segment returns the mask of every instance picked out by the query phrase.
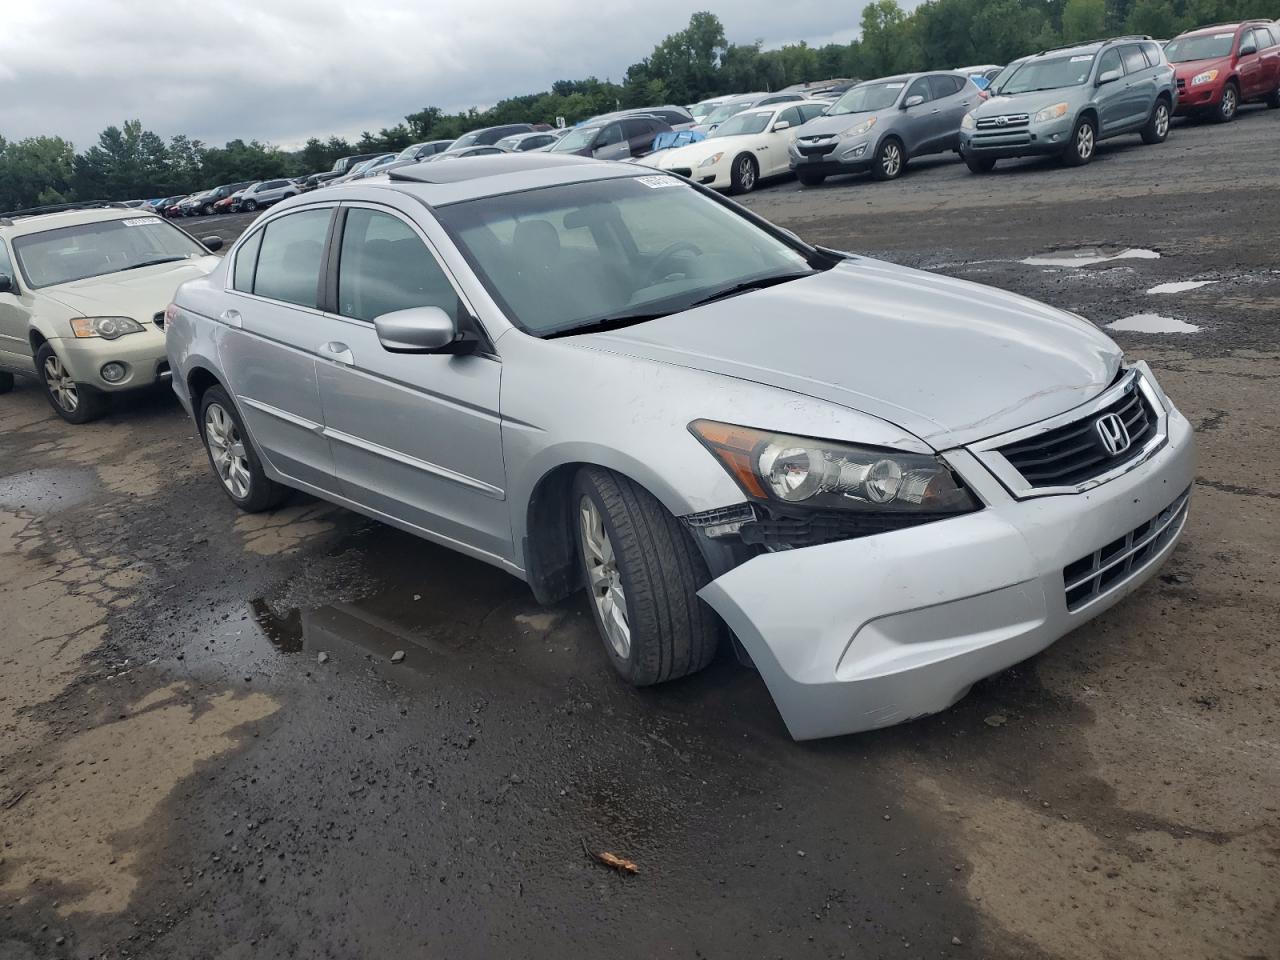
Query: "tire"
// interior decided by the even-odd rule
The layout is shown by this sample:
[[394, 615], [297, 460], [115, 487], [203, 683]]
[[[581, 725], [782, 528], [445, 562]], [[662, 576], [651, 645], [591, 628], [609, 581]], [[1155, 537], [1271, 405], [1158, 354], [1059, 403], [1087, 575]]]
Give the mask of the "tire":
[[881, 143], [877, 149], [871, 171], [872, 178], [878, 181], [890, 181], [898, 178], [906, 168], [908, 158], [906, 151], [901, 142], [894, 137], [887, 137]]
[[1239, 91], [1234, 81], [1228, 81], [1224, 88], [1222, 99], [1213, 114], [1213, 119], [1219, 123], [1229, 123], [1235, 118], [1239, 105]]
[[1169, 105], [1162, 97], [1157, 99], [1147, 122], [1140, 132], [1143, 143], [1150, 145], [1158, 144], [1164, 142], [1167, 138], [1169, 131], [1171, 116]]
[[68, 376], [64, 365], [50, 344], [46, 342], [36, 351], [35, 368], [43, 386], [46, 397], [54, 411], [66, 421], [73, 424], [83, 424], [98, 419], [106, 413], [109, 407], [109, 401], [107, 397], [91, 387], [75, 382]]
[[257, 202], [254, 200], [248, 200], [241, 205], [244, 212], [254, 212], [257, 208]]
[[268, 510], [280, 504], [288, 494], [288, 489], [267, 477], [255, 448], [248, 436], [238, 412], [223, 389], [216, 386], [208, 389], [202, 396], [199, 408], [198, 429], [212, 468], [223, 490], [232, 502], [244, 512], [255, 513]]
[[203, 216], [209, 216], [213, 214], [214, 210], [212, 205], [207, 204], [200, 208], [200, 214]]
[[1273, 90], [1266, 98], [1265, 102], [1267, 107], [1271, 109], [1280, 108], [1280, 84], [1278, 84], [1276, 89]]
[[806, 187], [815, 187], [823, 184], [826, 178], [826, 174], [799, 172], [797, 175], [799, 182]]
[[[575, 478], [571, 515], [594, 620], [609, 658], [617, 672], [633, 686], [649, 685], [688, 675], [706, 667], [714, 657], [721, 632], [720, 620], [695, 594], [710, 581], [709, 571], [688, 530], [647, 491], [625, 477], [603, 469], [585, 467]], [[622, 611], [623, 640], [617, 630], [617, 610]]]
[[970, 172], [977, 174], [984, 174], [993, 170], [996, 164], [996, 159], [989, 157], [981, 157], [970, 155], [964, 155], [963, 158]]
[[1069, 166], [1081, 166], [1090, 162], [1096, 153], [1097, 137], [1096, 121], [1086, 116], [1077, 120], [1071, 138], [1063, 154], [1063, 163]]
[[734, 158], [731, 170], [731, 183], [729, 192], [733, 195], [738, 195], [752, 192], [758, 183], [759, 171], [755, 158], [748, 154], [742, 154]]
[[0, 371], [0, 394], [5, 394], [11, 391], [14, 387], [15, 383], [15, 379], [13, 374], [6, 372]]

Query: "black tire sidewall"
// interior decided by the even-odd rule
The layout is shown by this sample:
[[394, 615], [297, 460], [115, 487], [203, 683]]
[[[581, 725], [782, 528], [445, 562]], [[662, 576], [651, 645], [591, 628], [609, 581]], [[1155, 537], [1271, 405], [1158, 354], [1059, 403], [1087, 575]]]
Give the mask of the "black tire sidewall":
[[[1076, 123], [1072, 131], [1071, 139], [1064, 153], [1064, 159], [1070, 166], [1078, 166], [1091, 162], [1096, 154], [1098, 142], [1098, 131], [1096, 123], [1089, 117], [1081, 117]], [[1092, 128], [1093, 136], [1093, 150], [1087, 158], [1081, 157], [1078, 151], [1079, 133], [1086, 124]]]
[[[1214, 114], [1215, 118], [1218, 122], [1225, 123], [1232, 121], [1238, 112], [1240, 101], [1240, 97], [1239, 92], [1233, 83], [1229, 82], [1224, 88], [1223, 99], [1219, 104]], [[1233, 94], [1234, 106], [1229, 114], [1224, 113], [1223, 108], [1226, 102], [1226, 94], [1229, 89]]]
[[[103, 394], [89, 386], [76, 382], [78, 402], [75, 412], [68, 412], [60, 406], [49, 388], [44, 372], [45, 361], [51, 356], [57, 356], [56, 352], [50, 344], [46, 342], [37, 350], [34, 361], [35, 371], [47, 400], [55, 413], [68, 423], [79, 425], [98, 419], [105, 414], [109, 402]], [[59, 356], [59, 362], [65, 364]]]
[[[224, 390], [218, 386], [214, 386], [203, 392], [198, 409], [197, 429], [216, 483], [232, 503], [245, 512], [259, 512], [275, 506], [282, 498], [284, 490], [266, 475], [255, 447], [245, 428], [241, 415]], [[250, 474], [250, 486], [249, 495], [243, 499], [235, 497], [219, 475], [213, 461], [206, 435], [206, 414], [209, 407], [216, 402], [233, 421], [244, 446]]]
[[[613, 518], [598, 490], [586, 471], [580, 471], [573, 485], [571, 509], [578, 563], [588, 594], [588, 605], [602, 645], [613, 666], [628, 683], [639, 684], [653, 682], [644, 678], [635, 661], [637, 649], [633, 630], [631, 639], [630, 656], [626, 658], [619, 657], [609, 640], [591, 590], [585, 545], [581, 525], [581, 504], [584, 497], [590, 498], [601, 515], [606, 533], [615, 551], [615, 558], [622, 559], [617, 552], [621, 539]], [[618, 569], [626, 600], [626, 612], [629, 627], [635, 623], [630, 565], [619, 562]]]
[[812, 187], [821, 186], [825, 181], [825, 175], [819, 174], [798, 173], [798, 179], [802, 186], [807, 187]]
[[[1153, 108], [1147, 123], [1141, 132], [1143, 141], [1152, 145], [1164, 142], [1167, 138], [1172, 117], [1172, 111], [1164, 99], [1159, 98]], [[1157, 116], [1162, 105], [1166, 112], [1166, 128], [1163, 136], [1157, 132]]]
[[964, 158], [966, 165], [971, 173], [980, 174], [984, 174], [990, 172], [995, 166], [996, 161], [992, 158], [977, 157], [966, 155]]
[[0, 394], [4, 394], [10, 392], [14, 388], [15, 382], [15, 378], [13, 374], [5, 371], [0, 371]]
[[257, 207], [256, 201], [251, 200], [243, 203], [243, 209], [247, 212], [252, 212], [256, 211]]
[[[900, 178], [905, 171], [907, 163], [907, 155], [904, 145], [893, 136], [885, 138], [877, 148], [874, 158], [872, 170], [872, 177], [879, 181], [891, 181]], [[891, 144], [896, 146], [899, 152], [899, 163], [897, 173], [892, 175], [887, 174], [884, 169], [884, 159], [886, 151]]]
[[[731, 170], [731, 193], [736, 195], [752, 192], [758, 184], [759, 178], [759, 168], [751, 154], [740, 154], [734, 158]], [[744, 158], [751, 163], [755, 170], [755, 175], [750, 188], [743, 185], [739, 175], [739, 168]]]

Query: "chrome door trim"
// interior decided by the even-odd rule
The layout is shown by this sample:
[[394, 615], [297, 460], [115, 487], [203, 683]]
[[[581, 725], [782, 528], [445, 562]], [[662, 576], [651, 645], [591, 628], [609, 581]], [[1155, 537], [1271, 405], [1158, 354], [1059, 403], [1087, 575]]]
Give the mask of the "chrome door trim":
[[321, 430], [322, 434], [332, 440], [401, 464], [442, 479], [473, 489], [492, 499], [505, 500], [505, 491], [498, 487], [438, 465], [428, 462], [335, 429], [326, 427]]
[[266, 403], [241, 395], [237, 394], [236, 399], [239, 403], [292, 425], [300, 427], [322, 435], [325, 433], [323, 424], [315, 422]]

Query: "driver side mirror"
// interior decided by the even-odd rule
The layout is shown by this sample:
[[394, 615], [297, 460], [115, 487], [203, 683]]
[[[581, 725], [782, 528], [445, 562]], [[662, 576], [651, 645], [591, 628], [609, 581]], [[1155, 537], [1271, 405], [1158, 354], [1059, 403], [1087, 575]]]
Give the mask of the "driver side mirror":
[[1254, 54], [1257, 52], [1257, 46], [1251, 41], [1242, 45], [1239, 51], [1239, 56], [1243, 57], [1244, 56]]
[[200, 243], [211, 252], [219, 251], [224, 245], [224, 240], [220, 237], [211, 235], [200, 240]]
[[785, 120], [781, 120], [774, 124], [773, 131], [775, 132], [782, 131], [790, 128], [791, 124], [790, 121]]
[[13, 280], [9, 275], [0, 273], [0, 293], [17, 293]]
[[460, 333], [454, 319], [441, 308], [434, 306], [421, 306], [392, 312], [378, 316], [374, 321], [375, 330], [383, 348], [392, 353], [425, 353], [462, 354], [471, 352], [478, 341]]
[[924, 103], [924, 97], [920, 95], [913, 95], [906, 99], [903, 105], [903, 109], [909, 109]]
[[1121, 79], [1123, 75], [1122, 71], [1118, 68], [1104, 71], [1100, 74], [1097, 80], [1097, 85], [1099, 86], [1117, 81]]
[[592, 150], [592, 154], [595, 159], [606, 160], [616, 159], [630, 155], [630, 150], [629, 143], [624, 141], [614, 143], [597, 147]]

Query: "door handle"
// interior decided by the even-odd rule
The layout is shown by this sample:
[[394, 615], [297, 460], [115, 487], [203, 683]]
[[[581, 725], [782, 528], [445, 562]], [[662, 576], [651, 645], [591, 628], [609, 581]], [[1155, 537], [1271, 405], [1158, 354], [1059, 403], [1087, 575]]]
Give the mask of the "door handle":
[[333, 341], [321, 345], [318, 352], [334, 362], [349, 366], [354, 364], [354, 356], [346, 344], [341, 342]]
[[235, 309], [227, 309], [220, 314], [219, 319], [232, 327], [239, 329], [243, 327], [241, 313]]

